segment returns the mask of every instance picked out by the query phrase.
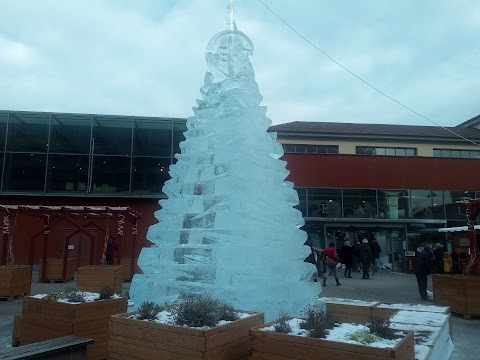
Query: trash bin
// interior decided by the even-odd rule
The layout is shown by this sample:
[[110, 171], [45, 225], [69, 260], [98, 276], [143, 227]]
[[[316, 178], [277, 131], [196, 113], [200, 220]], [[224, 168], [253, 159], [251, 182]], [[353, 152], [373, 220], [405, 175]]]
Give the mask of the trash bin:
[[451, 272], [450, 259], [450, 254], [448, 252], [444, 252], [443, 255], [443, 268], [445, 273], [449, 273]]
[[408, 273], [415, 273], [415, 260], [416, 262], [415, 252], [413, 251], [406, 251], [405, 254], [405, 272]]

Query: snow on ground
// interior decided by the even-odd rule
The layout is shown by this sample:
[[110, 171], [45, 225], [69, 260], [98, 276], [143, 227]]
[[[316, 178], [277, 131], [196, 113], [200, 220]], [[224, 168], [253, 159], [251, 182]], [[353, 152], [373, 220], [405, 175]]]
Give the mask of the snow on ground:
[[[88, 302], [99, 301], [100, 293], [86, 292], [79, 291], [81, 292], [78, 292], [82, 294], [85, 301], [86, 302]], [[77, 304], [80, 302], [71, 302], [66, 298], [60, 298], [56, 301], [71, 304]], [[38, 294], [31, 297], [35, 298], [42, 299], [48, 295], [49, 294]], [[112, 296], [112, 300], [113, 299], [121, 298], [121, 296], [115, 294]]]
[[415, 311], [429, 312], [436, 313], [445, 313], [448, 309], [448, 307], [442, 306], [427, 305], [415, 304], [402, 304], [398, 303], [392, 304], [387, 304], [381, 303], [376, 307], [380, 308], [384, 308], [404, 310]]
[[[364, 345], [359, 342], [349, 338], [350, 335], [360, 331], [365, 332], [369, 332], [368, 328], [363, 325], [344, 323], [336, 323], [334, 328], [329, 330], [325, 340], [354, 344], [359, 345]], [[389, 340], [376, 337], [376, 340], [367, 346], [382, 348], [393, 348], [400, 342], [404, 335], [399, 335], [399, 339]], [[294, 318], [287, 321], [291, 328], [290, 336], [291, 335], [307, 337], [307, 331], [299, 327], [303, 319]], [[274, 324], [273, 325], [259, 329], [265, 331], [275, 332]]]
[[389, 320], [393, 323], [398, 323], [411, 324], [426, 325], [440, 327], [447, 321], [448, 317], [446, 314], [434, 313], [416, 311], [400, 310], [397, 314], [393, 315]]
[[377, 302], [379, 301], [371, 302], [364, 301], [349, 299], [333, 298], [329, 297], [319, 297], [318, 300], [327, 303], [338, 304], [347, 305], [364, 306], [366, 307], [373, 306], [379, 303]]

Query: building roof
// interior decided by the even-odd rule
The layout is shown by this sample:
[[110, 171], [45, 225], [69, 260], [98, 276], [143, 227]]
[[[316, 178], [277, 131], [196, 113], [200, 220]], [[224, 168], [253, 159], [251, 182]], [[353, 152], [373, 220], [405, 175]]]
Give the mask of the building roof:
[[478, 115], [474, 117], [473, 118], [466, 121], [456, 126], [459, 127], [472, 127], [476, 125], [480, 124], [480, 115]]
[[[278, 132], [282, 135], [304, 135], [307, 133], [315, 136], [316, 134], [328, 136], [369, 137], [399, 138], [418, 139], [442, 139], [456, 141], [454, 140], [466, 141], [441, 127], [431, 126], [401, 125], [379, 124], [351, 123], [323, 122], [308, 122], [296, 121], [294, 122], [271, 126], [269, 130]], [[448, 127], [448, 129], [463, 137], [473, 140], [480, 140], [480, 129], [476, 129], [459, 127]]]

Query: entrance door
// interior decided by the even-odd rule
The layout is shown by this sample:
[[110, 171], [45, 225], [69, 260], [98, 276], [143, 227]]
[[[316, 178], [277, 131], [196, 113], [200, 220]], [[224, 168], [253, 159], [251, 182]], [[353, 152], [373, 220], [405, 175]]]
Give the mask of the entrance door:
[[[90, 264], [90, 256], [91, 242], [90, 237], [83, 233], [79, 233], [69, 238], [68, 255], [69, 258], [78, 258], [78, 267], [84, 266]], [[94, 236], [93, 253], [94, 251], [94, 259], [93, 263], [96, 264], [100, 263], [102, 252], [103, 243], [102, 234], [99, 229], [86, 229], [88, 233]], [[62, 229], [60, 239], [57, 246], [57, 253], [63, 254], [66, 238], [77, 230], [75, 229]]]

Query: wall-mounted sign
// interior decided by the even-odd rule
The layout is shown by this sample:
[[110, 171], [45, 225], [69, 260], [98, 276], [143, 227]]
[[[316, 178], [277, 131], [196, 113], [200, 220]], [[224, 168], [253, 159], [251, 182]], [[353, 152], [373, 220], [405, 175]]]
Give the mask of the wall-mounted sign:
[[69, 243], [68, 248], [68, 250], [74, 250], [75, 249], [75, 245], [70, 245]]

